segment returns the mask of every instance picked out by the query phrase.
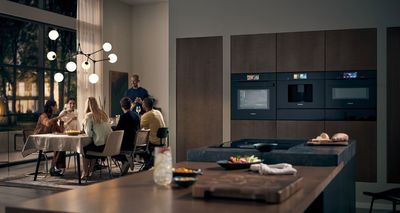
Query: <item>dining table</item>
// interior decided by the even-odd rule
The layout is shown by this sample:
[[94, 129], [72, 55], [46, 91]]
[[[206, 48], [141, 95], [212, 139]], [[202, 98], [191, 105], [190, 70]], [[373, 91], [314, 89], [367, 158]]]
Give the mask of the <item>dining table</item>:
[[87, 134], [70, 135], [63, 133], [53, 133], [49, 134], [40, 134], [30, 135], [27, 140], [22, 150], [23, 158], [33, 153], [38, 152], [37, 162], [34, 177], [34, 181], [38, 180], [37, 179], [38, 171], [43, 152], [52, 151], [71, 151], [76, 153], [77, 161], [78, 182], [81, 184], [80, 163], [80, 154], [83, 153], [83, 147], [92, 143], [92, 138], [86, 135]]

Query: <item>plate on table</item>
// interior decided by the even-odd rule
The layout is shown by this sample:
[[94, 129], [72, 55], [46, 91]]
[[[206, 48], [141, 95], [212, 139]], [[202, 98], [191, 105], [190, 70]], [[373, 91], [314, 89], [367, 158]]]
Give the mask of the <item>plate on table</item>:
[[181, 168], [173, 168], [173, 177], [196, 177], [198, 175], [202, 175], [203, 173], [201, 169], [197, 169], [187, 168], [179, 167]]
[[76, 136], [80, 134], [81, 133], [80, 130], [69, 130], [65, 131], [66, 134], [70, 136]]
[[264, 162], [261, 160], [253, 162], [239, 163], [234, 163], [228, 160], [219, 160], [221, 161], [217, 161], [217, 165], [218, 164], [222, 167], [228, 170], [243, 169], [248, 169], [253, 164], [258, 164]]

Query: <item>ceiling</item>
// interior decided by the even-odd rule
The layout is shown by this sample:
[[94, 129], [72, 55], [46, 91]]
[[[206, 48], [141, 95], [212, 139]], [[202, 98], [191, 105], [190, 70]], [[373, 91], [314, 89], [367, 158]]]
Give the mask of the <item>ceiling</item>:
[[131, 5], [147, 4], [151, 3], [166, 2], [168, 2], [168, 0], [119, 0], [121, 1]]

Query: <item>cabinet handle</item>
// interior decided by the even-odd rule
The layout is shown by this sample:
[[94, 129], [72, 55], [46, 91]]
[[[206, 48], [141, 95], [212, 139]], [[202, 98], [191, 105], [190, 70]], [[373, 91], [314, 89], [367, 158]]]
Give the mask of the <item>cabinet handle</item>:
[[355, 103], [351, 102], [347, 102], [348, 105], [353, 105]]
[[254, 116], [258, 113], [253, 113], [255, 112], [251, 113], [249, 114], [253, 116]]
[[303, 106], [303, 103], [299, 103], [296, 105], [300, 106]]

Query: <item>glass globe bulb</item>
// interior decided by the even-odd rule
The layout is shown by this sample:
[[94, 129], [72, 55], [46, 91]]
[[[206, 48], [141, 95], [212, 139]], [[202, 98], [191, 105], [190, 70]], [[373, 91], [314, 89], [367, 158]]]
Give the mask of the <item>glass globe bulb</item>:
[[99, 79], [99, 76], [97, 74], [93, 73], [89, 75], [89, 82], [93, 84], [97, 83]]
[[48, 35], [51, 40], [55, 40], [59, 37], [59, 33], [55, 30], [51, 30]]
[[56, 56], [56, 53], [53, 51], [51, 51], [47, 53], [47, 59], [51, 61], [55, 60]]
[[90, 62], [89, 61], [86, 61], [82, 62], [82, 67], [84, 70], [88, 70], [90, 67]]
[[76, 70], [77, 66], [75, 62], [71, 61], [66, 64], [66, 69], [70, 72], [74, 72]]
[[54, 76], [54, 80], [57, 82], [59, 82], [63, 81], [64, 77], [62, 73], [56, 73]]
[[115, 63], [117, 60], [117, 55], [113, 53], [108, 56], [110, 64], [111, 63]]
[[103, 44], [103, 49], [106, 53], [107, 52], [111, 51], [112, 47], [112, 45], [110, 43], [106, 42]]

